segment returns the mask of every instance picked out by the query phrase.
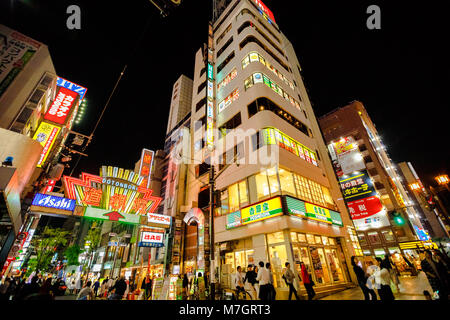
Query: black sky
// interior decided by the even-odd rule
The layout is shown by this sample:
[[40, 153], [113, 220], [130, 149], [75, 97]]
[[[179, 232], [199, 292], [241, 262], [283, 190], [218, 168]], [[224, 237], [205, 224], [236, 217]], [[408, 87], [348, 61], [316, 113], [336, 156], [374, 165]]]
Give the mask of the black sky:
[[[316, 115], [320, 116], [355, 99], [363, 103], [375, 124], [394, 162], [411, 161], [424, 180], [431, 183], [434, 175], [447, 171], [450, 158], [448, 138], [449, 119], [445, 113], [449, 106], [448, 92], [449, 76], [448, 53], [445, 49], [449, 34], [443, 1], [425, 1], [420, 5], [407, 1], [295, 1], [265, 0], [265, 4], [271, 9], [280, 28], [293, 44], [303, 70], [303, 75]], [[90, 156], [81, 160], [75, 173], [82, 171], [97, 173], [101, 165], [113, 165], [133, 169], [143, 147], [157, 150], [163, 147], [173, 83], [182, 73], [192, 78], [195, 51], [206, 41], [208, 20], [211, 14], [211, 5], [209, 0], [183, 0], [183, 6], [163, 20], [148, 0], [120, 1], [38, 0], [0, 0], [0, 22], [48, 45], [58, 75], [88, 88], [86, 97], [88, 106], [82, 122], [72, 129], [89, 135], [124, 65], [128, 62], [128, 68], [95, 134], [95, 138], [87, 151]], [[366, 26], [366, 7], [374, 3], [381, 7], [382, 30], [368, 30]], [[81, 30], [67, 30], [66, 25], [66, 7], [72, 4], [80, 5], [82, 13]], [[142, 32], [147, 27], [147, 30], [139, 43]], [[132, 54], [138, 44], [138, 50]]]

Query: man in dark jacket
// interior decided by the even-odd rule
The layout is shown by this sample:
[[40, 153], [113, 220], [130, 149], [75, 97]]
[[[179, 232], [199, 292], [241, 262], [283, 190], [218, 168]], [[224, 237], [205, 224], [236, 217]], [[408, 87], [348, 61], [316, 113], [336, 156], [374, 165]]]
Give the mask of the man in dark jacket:
[[148, 301], [151, 296], [152, 284], [152, 280], [150, 276], [150, 274], [147, 274], [146, 278], [143, 279], [141, 286], [141, 290], [144, 290], [144, 299]]
[[421, 266], [422, 270], [426, 275], [431, 286], [434, 292], [438, 292], [439, 298], [441, 300], [448, 300], [448, 292], [447, 279], [446, 269], [442, 262], [434, 260], [431, 251], [426, 250], [425, 254], [425, 258], [421, 262]]
[[127, 284], [123, 276], [121, 276], [116, 282], [112, 288], [111, 289], [112, 292], [114, 289], [114, 293], [111, 297], [110, 300], [120, 300], [122, 299], [127, 288]]
[[[356, 257], [352, 255], [351, 259], [351, 263], [353, 267], [353, 269], [358, 281], [358, 283], [363, 292], [366, 301], [367, 300], [377, 300], [377, 297], [375, 292], [373, 289], [369, 289], [366, 285], [367, 281], [367, 277], [365, 273], [362, 268], [358, 265], [357, 266], [358, 261]], [[370, 294], [370, 299], [369, 297]]]

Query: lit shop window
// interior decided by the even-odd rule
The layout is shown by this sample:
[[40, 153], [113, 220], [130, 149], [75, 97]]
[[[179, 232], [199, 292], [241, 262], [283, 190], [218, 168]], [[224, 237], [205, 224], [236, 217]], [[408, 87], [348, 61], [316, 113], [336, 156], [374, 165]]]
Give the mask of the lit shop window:
[[294, 84], [290, 81], [283, 75], [272, 65], [259, 54], [260, 53], [254, 52], [250, 52], [242, 61], [242, 68], [245, 69], [250, 63], [255, 62], [259, 62], [263, 64], [283, 81], [288, 85], [294, 90], [295, 89]]
[[226, 75], [224, 79], [218, 83], [217, 88], [218, 91], [225, 87], [228, 84], [236, 77], [237, 73], [237, 71], [235, 67], [230, 73]]
[[251, 75], [251, 76], [244, 80], [244, 84], [245, 90], [247, 90], [255, 84], [259, 83], [263, 83], [273, 90], [299, 110], [301, 110], [300, 105], [299, 103], [288, 94], [278, 85], [263, 73], [258, 72]]
[[239, 90], [236, 88], [232, 93], [219, 103], [218, 107], [218, 111], [219, 113], [223, 111], [226, 108], [233, 102], [239, 98]]
[[240, 209], [240, 208], [249, 204], [248, 198], [247, 181], [243, 180], [230, 186], [229, 187], [221, 191], [221, 201], [220, 212], [216, 209], [216, 215], [222, 215], [234, 212]]
[[298, 156], [304, 160], [316, 166], [318, 166], [316, 153], [295, 140], [283, 133], [279, 130], [275, 128], [264, 128], [262, 130], [263, 144], [268, 145], [278, 145], [282, 148]]

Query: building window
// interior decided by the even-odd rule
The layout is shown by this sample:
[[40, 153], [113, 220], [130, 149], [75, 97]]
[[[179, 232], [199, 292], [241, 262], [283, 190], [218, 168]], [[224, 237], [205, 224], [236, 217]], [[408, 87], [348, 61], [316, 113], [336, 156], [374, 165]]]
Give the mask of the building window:
[[220, 55], [230, 46], [233, 41], [233, 37], [231, 37], [217, 52], [216, 59], [219, 58]]
[[393, 232], [390, 230], [384, 230], [380, 233], [382, 233], [383, 237], [386, 242], [395, 242], [395, 238]]
[[273, 167], [269, 169], [268, 168], [267, 173], [269, 183], [271, 196], [273, 196], [279, 194], [280, 194], [280, 187], [278, 182], [277, 173], [276, 167]]
[[[244, 8], [236, 18], [236, 20], [239, 15], [247, 14], [251, 15], [254, 19], [258, 21], [271, 35], [278, 43], [281, 43], [279, 39], [273, 32], [269, 30], [263, 22], [258, 18], [249, 10], [246, 8]], [[278, 29], [274, 27], [277, 31], [279, 31]]]
[[217, 38], [216, 43], [216, 45], [224, 38], [227, 33], [231, 30], [232, 25], [231, 22], [221, 35]]
[[206, 67], [203, 67], [200, 72], [200, 77], [202, 77], [202, 76], [206, 71]]
[[225, 109], [233, 102], [237, 100], [239, 97], [239, 90], [240, 89], [236, 88], [223, 100], [218, 104], [218, 113], [222, 112]]
[[201, 128], [202, 128], [203, 125], [206, 125], [206, 116], [203, 116], [203, 117], [196, 121], [195, 120], [194, 127], [194, 131], [196, 131]]
[[243, 180], [239, 182], [231, 185], [227, 188], [221, 192], [221, 207], [220, 205], [221, 210], [220, 214], [222, 215], [234, 212], [245, 206], [249, 204], [248, 198], [247, 181]]
[[249, 21], [245, 21], [238, 29], [238, 34], [239, 34], [245, 29], [249, 27], [251, 27], [255, 30], [268, 42], [284, 57], [284, 53], [270, 38], [255, 25]]
[[200, 93], [206, 86], [206, 79], [204, 82], [199, 85], [198, 89], [198, 93]]
[[234, 129], [239, 126], [242, 122], [241, 121], [241, 116], [240, 112], [235, 115], [235, 116], [225, 123], [220, 127], [219, 128], [220, 133], [219, 135], [219, 139], [226, 135], [228, 132]]
[[196, 166], [196, 177], [199, 177], [209, 172], [209, 168], [210, 168], [209, 164], [206, 162], [209, 162], [209, 158], [208, 161], [206, 160], [202, 163]]
[[239, 46], [241, 51], [248, 43], [255, 43], [265, 51], [276, 61], [287, 71], [289, 70], [288, 66], [277, 57], [268, 47], [261, 43], [258, 39], [253, 36], [249, 35], [251, 36], [247, 36], [243, 41], [242, 40]]
[[204, 105], [206, 104], [206, 97], [202, 99], [196, 104], [196, 111], [199, 111], [203, 106]]
[[292, 125], [303, 133], [308, 136], [308, 127], [276, 104], [268, 98], [262, 97], [264, 98], [259, 98], [254, 101], [248, 105], [248, 110], [249, 118], [261, 111], [267, 110], [273, 112], [278, 116]]
[[292, 173], [286, 170], [280, 168], [279, 171], [279, 176], [281, 187], [283, 194], [289, 195], [296, 196], [296, 192]]
[[233, 59], [235, 55], [234, 51], [233, 50], [228, 57], [219, 65], [218, 64], [217, 70], [217, 74], [218, 74], [223, 70], [221, 69], [225, 68], [228, 63]]
[[218, 83], [217, 88], [218, 91], [225, 87], [228, 84], [236, 77], [237, 73], [237, 72], [236, 68], [233, 68], [231, 72], [227, 74], [223, 80]]
[[250, 63], [255, 62], [259, 62], [265, 66], [271, 71], [278, 77], [288, 85], [294, 90], [294, 84], [290, 81], [287, 78], [265, 59], [262, 55], [255, 51], [252, 51], [242, 60], [241, 65], [242, 63], [242, 68], [245, 69]]
[[255, 179], [257, 195], [258, 200], [261, 200], [270, 197], [269, 182], [268, 184], [267, 175], [265, 171], [255, 175]]
[[378, 233], [376, 232], [370, 232], [366, 234], [368, 235], [367, 236], [371, 244], [380, 244], [381, 242], [381, 240]]
[[359, 233], [357, 234], [360, 245], [365, 246], [369, 244], [367, 243], [365, 235], [363, 233]]
[[284, 242], [284, 238], [283, 231], [280, 231], [278, 232], [267, 234], [267, 240], [268, 244], [275, 244]]
[[229, 208], [230, 212], [233, 212], [239, 210], [239, 200], [238, 185], [236, 184], [234, 184], [228, 187], [229, 197]]

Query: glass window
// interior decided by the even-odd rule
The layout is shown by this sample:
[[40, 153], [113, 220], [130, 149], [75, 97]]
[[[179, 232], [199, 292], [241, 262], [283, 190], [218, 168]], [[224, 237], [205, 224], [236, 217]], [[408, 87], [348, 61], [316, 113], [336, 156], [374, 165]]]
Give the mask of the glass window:
[[239, 193], [240, 207], [242, 207], [246, 205], [248, 205], [248, 196], [246, 180], [242, 180], [244, 181], [239, 182], [238, 186], [239, 188]]
[[283, 194], [292, 195], [292, 196], [296, 196], [295, 186], [294, 185], [293, 174], [290, 172], [286, 170], [280, 168], [279, 171], [279, 176], [281, 187]]
[[238, 185], [236, 184], [234, 184], [228, 187], [229, 201], [229, 208], [230, 212], [233, 212], [239, 210], [239, 204]]
[[397, 252], [397, 253], [400, 252], [399, 248], [397, 247], [391, 247], [389, 248], [388, 249], [390, 254], [392, 255]]
[[322, 240], [320, 236], [315, 236], [315, 243], [317, 244], [321, 244], [322, 242]]
[[284, 242], [284, 238], [283, 231], [279, 231], [281, 232], [270, 233], [272, 234], [267, 234], [267, 240], [269, 244], [280, 243], [280, 242]]
[[257, 189], [257, 194], [258, 200], [260, 200], [266, 198], [270, 196], [270, 192], [267, 177], [265, 170], [264, 172], [256, 174], [255, 176], [255, 180]]
[[251, 87], [252, 87], [253, 83], [252, 77], [251, 76], [249, 77], [246, 79], [245, 78], [244, 85], [244, 86], [246, 90]]
[[324, 236], [322, 236], [322, 241], [323, 245], [328, 245], [328, 238]]
[[314, 238], [314, 236], [310, 234], [306, 234], [307, 241], [309, 244], [313, 244], [315, 243]]
[[274, 279], [273, 283], [275, 287], [285, 287], [284, 281], [282, 278], [284, 266], [287, 261], [287, 256], [286, 245], [282, 244], [283, 245], [271, 246], [269, 248], [269, 252], [271, 267]]
[[338, 258], [336, 249], [325, 249], [326, 258], [327, 258], [329, 264], [331, 275], [332, 278], [334, 282], [337, 282], [344, 281], [344, 278], [339, 259]]
[[236, 269], [235, 271], [234, 257], [233, 253], [226, 253], [225, 256], [225, 264], [229, 264], [231, 266], [230, 270], [231, 268], [231, 273], [235, 273]]
[[226, 214], [230, 212], [229, 210], [228, 201], [228, 189], [226, 189], [221, 192], [221, 214]]
[[236, 270], [238, 266], [241, 266], [241, 268], [245, 269], [247, 265], [246, 262], [246, 255], [244, 250], [240, 251], [235, 252], [235, 258]]
[[256, 265], [254, 264], [256, 264], [254, 260], [254, 250], [252, 249], [250, 250], [246, 250], [245, 252], [247, 260], [246, 261], [246, 266], [250, 264]]
[[379, 249], [374, 249], [374, 253], [376, 257], [379, 257], [384, 258], [384, 257], [386, 253], [384, 249], [382, 248], [377, 248]]
[[330, 204], [334, 206], [334, 202], [332, 198], [331, 194], [328, 188], [327, 187], [321, 186], [322, 188], [323, 195], [326, 203]]
[[249, 56], [246, 56], [242, 61], [242, 67], [243, 69], [247, 67], [250, 62], [249, 60]]
[[306, 238], [305, 234], [299, 233], [298, 234], [298, 238], [299, 242], [307, 242], [306, 239]]
[[329, 274], [328, 266], [327, 265], [323, 248], [309, 247], [314, 273], [316, 280], [317, 285], [322, 285], [330, 283], [331, 281]]
[[270, 188], [270, 192], [272, 196], [276, 194], [279, 194], [279, 190], [280, 191], [277, 177], [277, 173], [275, 167], [272, 168], [267, 170], [267, 174], [269, 182]]
[[291, 240], [293, 242], [298, 242], [297, 233], [295, 232], [290, 232]]
[[363, 254], [366, 256], [371, 256], [371, 251], [369, 250], [363, 250]]
[[392, 231], [390, 230], [383, 230], [382, 233], [385, 241], [387, 242], [391, 242], [395, 241], [395, 239]]
[[336, 243], [334, 238], [328, 238], [329, 244], [332, 245], [336, 245]]
[[368, 238], [370, 242], [370, 243], [374, 244], [381, 243], [381, 240], [377, 232], [369, 232], [368, 234]]
[[361, 246], [362, 245], [364, 246], [367, 245], [367, 243], [365, 235], [361, 233], [358, 233], [358, 238]]
[[261, 73], [254, 73], [253, 76], [253, 80], [255, 84], [258, 83], [263, 83], [263, 78]]

